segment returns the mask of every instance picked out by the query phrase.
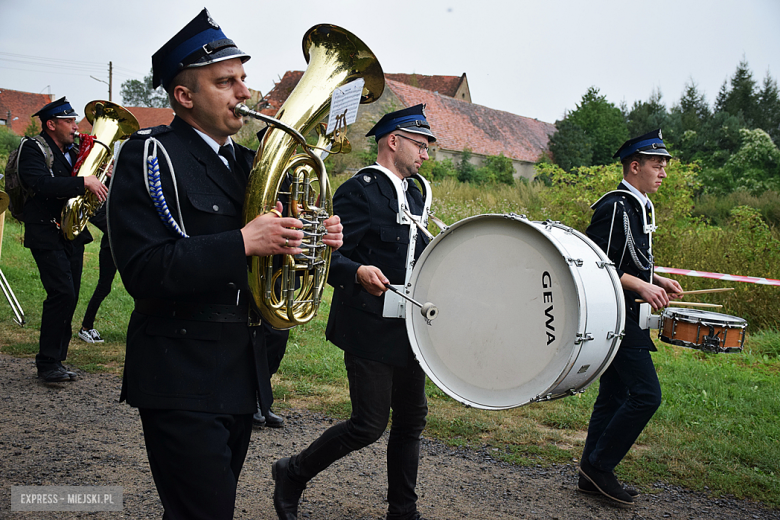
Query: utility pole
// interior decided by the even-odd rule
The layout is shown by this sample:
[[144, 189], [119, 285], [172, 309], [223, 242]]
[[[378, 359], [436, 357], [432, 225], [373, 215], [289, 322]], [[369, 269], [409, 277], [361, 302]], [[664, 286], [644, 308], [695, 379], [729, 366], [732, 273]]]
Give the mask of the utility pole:
[[107, 82], [105, 81], [90, 75], [91, 78], [97, 81], [105, 83], [108, 85], [108, 100], [112, 102], [112, 94], [113, 72], [113, 68], [111, 60], [109, 63], [109, 81]]

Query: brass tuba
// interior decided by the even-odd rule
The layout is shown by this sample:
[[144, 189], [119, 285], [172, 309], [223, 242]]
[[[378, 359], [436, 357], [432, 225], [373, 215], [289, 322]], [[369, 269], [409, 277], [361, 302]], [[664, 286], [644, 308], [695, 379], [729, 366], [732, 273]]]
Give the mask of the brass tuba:
[[[79, 168], [78, 176], [94, 175], [105, 184], [107, 176], [107, 169], [113, 157], [112, 147], [115, 141], [126, 138], [139, 129], [139, 124], [134, 116], [126, 108], [108, 101], [96, 100], [89, 103], [85, 108], [86, 117], [93, 127], [94, 146]], [[68, 240], [72, 240], [82, 232], [86, 226], [88, 219], [92, 217], [102, 204], [93, 193], [87, 190], [83, 196], [79, 196], [69, 199], [63, 208], [61, 218], [61, 229], [64, 235]]]
[[[255, 304], [264, 319], [274, 328], [285, 329], [307, 322], [316, 315], [329, 270], [331, 251], [322, 241], [325, 220], [332, 214], [332, 194], [322, 157], [313, 150], [331, 145], [343, 151], [348, 146], [334, 135], [326, 136], [321, 129], [317, 145], [308, 145], [305, 137], [329, 111], [333, 90], [359, 78], [365, 79], [360, 103], [371, 103], [380, 97], [384, 89], [384, 74], [376, 57], [362, 41], [345, 29], [329, 24], [321, 24], [310, 29], [303, 37], [303, 53], [309, 65], [301, 79], [278, 112], [276, 119], [255, 112], [242, 105], [235, 107], [236, 114], [260, 119], [269, 125], [261, 141], [248, 182], [244, 206], [244, 221], [248, 221], [275, 208], [285, 174], [289, 172], [292, 183], [290, 189], [280, 194], [288, 196], [288, 216], [299, 218], [304, 225], [303, 253], [299, 255], [282, 255], [281, 266], [274, 267], [274, 257], [252, 257], [249, 266], [249, 284]], [[300, 146], [302, 153], [295, 153]]]

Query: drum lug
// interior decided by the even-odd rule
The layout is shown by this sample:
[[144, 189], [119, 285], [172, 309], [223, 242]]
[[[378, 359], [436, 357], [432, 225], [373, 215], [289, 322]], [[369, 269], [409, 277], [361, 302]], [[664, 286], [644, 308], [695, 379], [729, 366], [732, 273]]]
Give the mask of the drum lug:
[[571, 265], [574, 265], [578, 267], [582, 267], [584, 264], [583, 260], [578, 258], [577, 259], [570, 257], [566, 257], [566, 261]]
[[591, 333], [585, 332], [587, 333], [578, 333], [576, 334], [576, 338], [574, 342], [574, 344], [580, 344], [586, 341], [590, 341], [594, 340], [594, 338]]
[[611, 266], [614, 266], [614, 263], [610, 261], [597, 261], [596, 263], [598, 267], [603, 269], [604, 268]]
[[621, 341], [625, 335], [624, 331], [619, 332], [621, 333], [616, 333], [613, 331], [608, 331], [607, 334], [607, 338], [608, 340], [616, 338], [619, 338]]

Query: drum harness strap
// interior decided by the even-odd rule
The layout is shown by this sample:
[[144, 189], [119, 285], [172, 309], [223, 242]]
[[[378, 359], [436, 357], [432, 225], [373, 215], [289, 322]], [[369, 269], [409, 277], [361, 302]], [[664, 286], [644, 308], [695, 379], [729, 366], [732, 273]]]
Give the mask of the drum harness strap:
[[620, 261], [617, 266], [622, 265], [626, 251], [628, 251], [632, 261], [637, 268], [643, 271], [649, 271], [653, 269], [654, 263], [652, 252], [652, 234], [657, 228], [655, 224], [655, 213], [652, 211], [652, 221], [648, 224], [646, 212], [643, 210], [645, 206], [643, 201], [632, 192], [625, 190], [615, 190], [605, 194], [595, 203], [590, 207], [595, 208], [601, 200], [612, 194], [629, 195], [637, 201], [643, 220], [643, 231], [648, 235], [649, 247], [649, 257], [647, 257], [636, 249], [635, 242], [631, 231], [629, 218], [627, 214], [627, 209], [622, 201], [616, 201], [613, 205], [613, 214], [610, 227], [609, 239], [606, 251], [610, 250], [618, 203], [623, 207], [623, 226], [626, 239]]
[[[397, 223], [403, 225], [409, 225], [409, 245], [407, 249], [407, 257], [405, 265], [405, 272], [404, 291], [408, 286], [415, 263], [415, 254], [418, 232], [418, 226], [422, 229], [426, 230], [432, 201], [432, 194], [429, 182], [418, 174], [410, 176], [419, 182], [422, 188], [424, 202], [422, 214], [419, 216], [413, 215], [410, 210], [404, 189], [402, 184], [393, 180], [393, 176], [397, 178], [391, 171], [377, 163], [357, 171], [355, 176], [359, 174], [365, 169], [374, 169], [380, 171], [391, 180], [391, 184], [395, 190], [398, 203], [397, 218]], [[404, 182], [410, 182], [405, 179]]]

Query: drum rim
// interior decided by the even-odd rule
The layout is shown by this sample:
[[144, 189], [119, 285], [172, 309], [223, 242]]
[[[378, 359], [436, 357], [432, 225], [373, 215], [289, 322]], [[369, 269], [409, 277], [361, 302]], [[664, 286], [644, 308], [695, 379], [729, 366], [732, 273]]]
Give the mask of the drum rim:
[[[731, 315], [698, 309], [693, 309], [677, 307], [667, 307], [661, 315], [663, 319], [677, 319], [684, 322], [694, 324], [699, 323], [719, 326], [723, 326], [724, 324], [733, 325], [734, 328], [746, 328], [748, 324], [746, 320], [740, 317]], [[695, 318], [689, 316], [694, 313], [715, 315], [709, 319], [702, 315]], [[729, 321], [723, 320], [719, 323], [716, 318], [721, 316], [734, 321]]]

